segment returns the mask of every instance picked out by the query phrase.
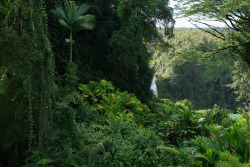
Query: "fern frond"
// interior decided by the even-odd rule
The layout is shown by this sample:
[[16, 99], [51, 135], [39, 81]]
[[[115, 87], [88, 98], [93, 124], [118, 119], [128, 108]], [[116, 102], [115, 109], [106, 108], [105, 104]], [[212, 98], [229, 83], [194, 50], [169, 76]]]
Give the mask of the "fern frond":
[[171, 147], [159, 146], [156, 148], [162, 152], [170, 153], [171, 154], [176, 155], [180, 155], [181, 153], [177, 148]]

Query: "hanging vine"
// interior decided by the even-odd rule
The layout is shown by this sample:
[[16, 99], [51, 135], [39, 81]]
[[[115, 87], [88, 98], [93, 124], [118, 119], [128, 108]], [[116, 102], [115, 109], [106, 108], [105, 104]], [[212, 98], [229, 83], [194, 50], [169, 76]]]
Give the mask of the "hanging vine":
[[29, 6], [30, 10], [29, 17], [30, 22], [29, 23], [30, 34], [32, 41], [30, 46], [32, 54], [31, 59], [31, 66], [30, 76], [28, 82], [28, 98], [30, 130], [30, 139], [29, 150], [31, 151], [38, 148], [43, 149], [49, 129], [52, 115], [51, 108], [51, 98], [53, 95], [53, 88], [52, 88], [54, 80], [53, 77], [54, 65], [53, 54], [51, 50], [50, 41], [48, 40], [47, 23], [47, 16], [44, 10], [42, 0], [29, 0]]

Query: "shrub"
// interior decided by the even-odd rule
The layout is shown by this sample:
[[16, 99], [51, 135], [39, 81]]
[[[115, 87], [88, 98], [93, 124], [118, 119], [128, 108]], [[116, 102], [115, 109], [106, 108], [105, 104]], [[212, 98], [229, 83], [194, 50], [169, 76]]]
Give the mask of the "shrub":
[[143, 167], [152, 166], [157, 166], [160, 162], [157, 153], [157, 146], [162, 145], [161, 139], [148, 129], [141, 127], [137, 128], [129, 122], [120, 117], [116, 117], [113, 115], [109, 115], [109, 121], [107, 125], [101, 126], [103, 125], [92, 124], [88, 129], [82, 128], [83, 133], [85, 137], [86, 148], [88, 146], [88, 162], [90, 167], [95, 166], [99, 167], [106, 166], [145, 166]]

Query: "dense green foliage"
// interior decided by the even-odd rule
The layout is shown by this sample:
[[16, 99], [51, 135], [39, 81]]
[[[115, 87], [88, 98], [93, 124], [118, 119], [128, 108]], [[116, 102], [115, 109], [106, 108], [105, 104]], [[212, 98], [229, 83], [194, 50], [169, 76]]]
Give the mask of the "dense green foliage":
[[[226, 52], [210, 59], [200, 59], [209, 49], [203, 47], [217, 48], [220, 42], [208, 35], [192, 30], [175, 32], [176, 37], [171, 40], [174, 24], [172, 8], [168, 7], [168, 0], [78, 0], [74, 1], [52, 0], [1, 0], [0, 5], [0, 162], [0, 167], [16, 167], [20, 166], [31, 167], [89, 167], [126, 166], [150, 167], [183, 166], [198, 167], [249, 166], [250, 151], [249, 80], [249, 72], [248, 63], [243, 55], [249, 51], [241, 45], [233, 50], [242, 58], [235, 62], [235, 68], [233, 68], [233, 61]], [[154, 71], [149, 65], [152, 59], [157, 74], [165, 75], [170, 82], [166, 82], [173, 91], [169, 99], [154, 98], [150, 89]], [[236, 108], [234, 98], [231, 93], [234, 89], [237, 99], [243, 105], [238, 110], [238, 114], [231, 110], [225, 109], [213, 104], [217, 103], [224, 107]], [[237, 38], [236, 42], [243, 41], [249, 36], [227, 32]], [[156, 47], [155, 51], [149, 52], [147, 48], [151, 45]], [[248, 15], [243, 3], [242, 14]], [[194, 109], [204, 107], [212, 109], [198, 110]], [[71, 53], [70, 63], [68, 59], [68, 53]], [[161, 25], [162, 29], [158, 30], [157, 25]], [[65, 39], [69, 34], [70, 29], [70, 39]], [[234, 39], [227, 37], [227, 42]], [[70, 41], [70, 48], [66, 42]], [[170, 55], [164, 57], [165, 52]], [[199, 39], [197, 43], [194, 38]]]
[[164, 52], [156, 48], [154, 58], [151, 65], [156, 69], [156, 74], [164, 77], [166, 79], [157, 81], [159, 97], [174, 100], [180, 100], [189, 99], [194, 104], [195, 108], [212, 108], [214, 104], [229, 108], [236, 108], [235, 96], [232, 89], [230, 89], [228, 85], [232, 83], [233, 69], [233, 61], [226, 52], [222, 53], [210, 58], [202, 58], [202, 55], [209, 51], [204, 47], [217, 47], [219, 41], [211, 35], [196, 29], [176, 29], [174, 38], [170, 40], [171, 48]]

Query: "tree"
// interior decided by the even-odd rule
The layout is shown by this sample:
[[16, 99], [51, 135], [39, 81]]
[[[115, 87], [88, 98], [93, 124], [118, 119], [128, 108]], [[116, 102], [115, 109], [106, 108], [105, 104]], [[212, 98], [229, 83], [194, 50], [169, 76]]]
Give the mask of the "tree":
[[235, 94], [237, 95], [237, 100], [241, 102], [242, 102], [243, 107], [246, 111], [250, 110], [250, 68], [247, 68], [247, 64], [244, 62], [240, 61], [236, 61], [235, 64], [235, 68], [233, 72], [234, 74], [233, 79], [233, 83], [229, 85], [235, 90]]
[[[211, 49], [212, 55], [214, 55], [220, 51], [230, 49], [234, 51], [234, 58], [237, 54], [237, 59], [239, 58], [247, 62], [250, 67], [250, 56], [249, 58], [250, 50], [250, 28], [249, 30], [250, 22], [250, 10], [249, 12], [250, 5], [249, 0], [201, 0], [203, 1], [197, 0], [174, 0], [178, 2], [178, 4], [176, 8], [180, 17], [186, 17], [190, 19], [190, 22], [194, 24], [197, 28], [201, 29], [206, 32], [209, 33], [218, 38], [222, 41], [220, 46], [216, 49]], [[224, 23], [227, 28], [218, 28], [205, 21], [211, 21], [211, 20], [220, 22]], [[200, 28], [198, 24], [208, 27], [209, 29]]]
[[95, 18], [94, 15], [88, 15], [90, 14], [84, 15], [89, 9], [89, 6], [85, 4], [80, 5], [82, 6], [77, 6], [74, 1], [65, 1], [65, 6], [64, 10], [62, 6], [60, 6], [56, 7], [54, 11], [53, 11], [57, 16], [59, 19], [59, 23], [63, 26], [70, 30], [70, 63], [72, 63], [72, 43], [73, 45], [72, 34], [73, 32], [77, 32], [83, 29], [91, 30], [95, 27], [94, 26], [93, 22]]

